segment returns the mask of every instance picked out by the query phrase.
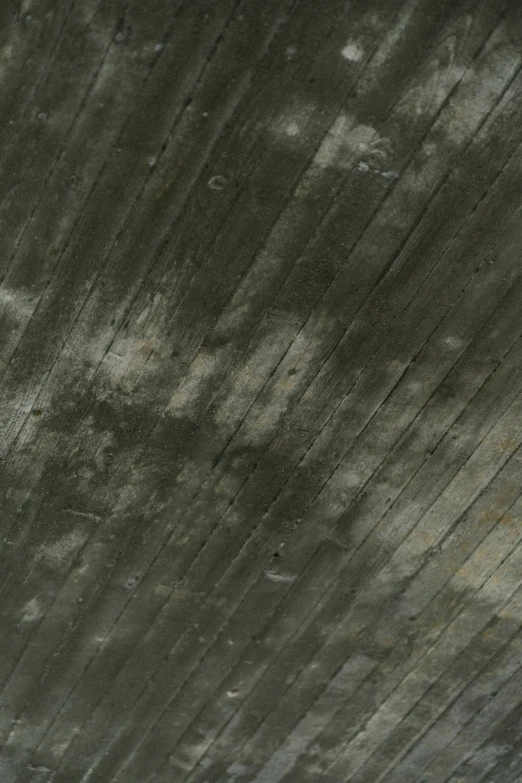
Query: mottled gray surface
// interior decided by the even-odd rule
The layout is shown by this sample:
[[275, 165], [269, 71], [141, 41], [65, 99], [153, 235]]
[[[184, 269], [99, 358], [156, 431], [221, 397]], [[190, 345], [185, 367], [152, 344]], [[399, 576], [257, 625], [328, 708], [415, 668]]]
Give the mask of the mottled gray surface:
[[519, 0], [15, 0], [0, 4], [0, 626], [0, 783], [515, 783], [522, 778], [522, 10]]

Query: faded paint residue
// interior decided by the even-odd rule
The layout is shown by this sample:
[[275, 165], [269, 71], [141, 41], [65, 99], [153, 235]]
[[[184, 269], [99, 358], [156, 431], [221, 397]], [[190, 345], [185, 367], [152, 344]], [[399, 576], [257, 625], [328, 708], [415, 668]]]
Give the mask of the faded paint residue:
[[[308, 752], [316, 752], [314, 743], [361, 682], [375, 666], [374, 662], [366, 655], [356, 654], [351, 656], [339, 671], [330, 681], [324, 692], [320, 695], [308, 712], [285, 738], [283, 742], [267, 763], [255, 777], [254, 783], [277, 783], [286, 777], [298, 759]], [[308, 673], [320, 667], [318, 662], [311, 662]], [[289, 685], [293, 682], [294, 677], [288, 678]]]
[[452, 86], [459, 81], [463, 74], [462, 67], [449, 65], [442, 68], [434, 68], [424, 83], [415, 86], [407, 93], [398, 106], [398, 112], [412, 118], [412, 120], [432, 112], [443, 102]]
[[261, 288], [265, 288], [277, 274], [283, 262], [281, 257], [284, 252], [285, 244], [288, 240], [289, 228], [283, 220], [283, 231], [280, 227], [281, 223], [275, 224], [268, 238], [265, 249], [261, 251], [254, 261], [247, 274], [240, 282], [228, 306], [222, 313], [211, 334], [213, 341], [216, 337], [219, 341], [230, 341], [231, 346], [238, 331], [243, 327], [252, 311], [251, 301], [253, 294]]
[[215, 420], [219, 426], [225, 426], [233, 421], [237, 421], [239, 415], [244, 415], [259, 391], [271, 369], [276, 364], [295, 335], [296, 328], [293, 324], [276, 318], [274, 326], [268, 318], [268, 333], [243, 364], [233, 374], [228, 392], [216, 411]]
[[259, 23], [218, 3], [202, 11], [196, 3], [136, 4], [124, 18], [93, 3], [59, 2], [51, 20], [25, 2], [9, 36], [12, 74], [5, 128], [3, 254], [7, 273], [0, 293], [2, 378], [0, 488], [5, 545], [1, 613], [7, 621], [2, 663], [8, 677], [0, 710], [6, 774], [64, 781], [157, 780], [277, 783], [316, 780], [400, 783], [474, 775], [511, 748], [494, 724], [519, 707], [522, 644], [521, 357], [519, 232], [518, 13], [473, 3], [450, 14], [428, 2], [337, 4], [330, 17], [319, 4], [266, 3]]
[[125, 387], [135, 381], [154, 349], [155, 345], [150, 339], [134, 338], [130, 337], [119, 341], [116, 350], [109, 350], [104, 357], [102, 368], [112, 387]]
[[101, 363], [100, 371], [103, 383], [111, 389], [117, 388], [130, 391], [145, 368], [154, 363], [170, 359], [172, 346], [168, 345], [164, 329], [169, 316], [165, 299], [162, 295], [157, 293], [147, 298], [147, 302], [140, 307], [135, 317], [129, 323], [122, 325], [115, 335], [111, 327], [81, 337], [85, 359], [96, 366]]
[[[387, 33], [384, 41], [379, 47], [372, 59], [372, 64], [374, 71], [384, 67], [389, 59], [395, 52], [398, 44], [404, 36], [406, 30], [414, 18], [415, 13], [418, 12], [418, 0], [407, 0], [398, 15], [396, 22]], [[372, 14], [373, 18], [373, 24], [377, 27], [381, 26], [380, 18], [376, 15]]]
[[52, 568], [58, 570], [62, 570], [68, 566], [72, 558], [78, 551], [86, 538], [79, 530], [73, 530], [66, 534], [56, 541], [42, 546], [40, 550], [40, 559]]
[[322, 169], [331, 167], [343, 169], [349, 169], [361, 158], [370, 152], [372, 141], [375, 148], [376, 130], [371, 126], [357, 123], [356, 118], [344, 113], [338, 116], [322, 142], [314, 159], [314, 164]]
[[222, 352], [217, 349], [211, 351], [202, 347], [195, 357], [183, 379], [171, 398], [167, 409], [169, 414], [176, 417], [189, 417], [197, 414], [199, 400], [207, 385], [218, 368]]
[[252, 407], [251, 413], [245, 420], [243, 432], [243, 436], [249, 445], [257, 445], [264, 441], [267, 435], [273, 431], [288, 411], [292, 397], [303, 381], [303, 377], [307, 372], [310, 363], [321, 346], [321, 341], [316, 336], [324, 325], [326, 330], [328, 326], [328, 318], [322, 315], [318, 315], [316, 320], [317, 330], [316, 334], [310, 333], [305, 329], [298, 331], [276, 372]]
[[25, 324], [28, 318], [32, 315], [35, 305], [33, 297], [29, 294], [22, 291], [12, 289], [2, 286], [0, 289], [0, 316], [16, 323], [20, 323]]

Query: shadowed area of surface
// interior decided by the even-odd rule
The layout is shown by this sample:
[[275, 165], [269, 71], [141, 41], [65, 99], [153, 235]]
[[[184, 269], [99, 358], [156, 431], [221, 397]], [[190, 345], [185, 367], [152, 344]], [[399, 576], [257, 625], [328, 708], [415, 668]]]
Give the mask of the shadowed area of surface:
[[522, 774], [522, 7], [514, 0], [112, 0], [20, 0], [0, 6], [0, 778], [3, 783], [518, 783]]

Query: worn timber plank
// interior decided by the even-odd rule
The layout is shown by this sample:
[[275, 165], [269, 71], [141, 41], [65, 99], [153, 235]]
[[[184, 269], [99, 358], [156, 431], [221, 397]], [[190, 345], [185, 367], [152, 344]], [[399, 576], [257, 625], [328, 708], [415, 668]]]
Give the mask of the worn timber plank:
[[522, 640], [522, 270], [519, 257], [522, 232], [522, 10], [515, 0], [335, 0], [319, 4], [287, 0], [115, 0], [16, 0], [0, 6], [0, 487], [0, 776], [8, 783], [400, 783], [514, 783], [521, 777]]

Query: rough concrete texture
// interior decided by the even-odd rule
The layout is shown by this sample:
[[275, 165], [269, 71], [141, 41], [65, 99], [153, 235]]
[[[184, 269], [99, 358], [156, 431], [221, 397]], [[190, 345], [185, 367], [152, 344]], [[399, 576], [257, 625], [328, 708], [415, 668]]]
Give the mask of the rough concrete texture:
[[16, 0], [0, 3], [0, 626], [0, 782], [16, 783], [517, 783], [522, 775], [522, 7], [515, 0]]

